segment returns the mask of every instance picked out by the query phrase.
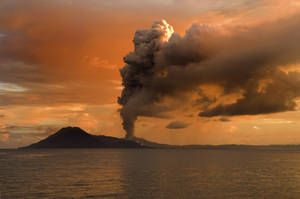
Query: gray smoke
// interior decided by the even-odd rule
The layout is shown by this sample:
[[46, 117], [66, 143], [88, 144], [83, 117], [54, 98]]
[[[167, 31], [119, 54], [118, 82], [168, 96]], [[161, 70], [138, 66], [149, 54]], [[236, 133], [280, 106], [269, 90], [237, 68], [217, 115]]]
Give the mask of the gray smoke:
[[149, 93], [147, 89], [144, 87], [145, 83], [144, 80], [149, 80], [153, 76], [155, 76], [154, 54], [161, 50], [163, 43], [167, 41], [173, 32], [173, 27], [166, 23], [166, 21], [162, 20], [154, 23], [151, 29], [147, 30], [140, 30], [136, 31], [133, 42], [135, 47], [134, 52], [129, 53], [128, 55], [124, 57], [124, 61], [126, 64], [120, 71], [123, 81], [124, 90], [122, 91], [122, 95], [118, 99], [118, 103], [123, 106], [120, 112], [123, 122], [123, 127], [126, 132], [126, 138], [130, 139], [133, 137], [134, 129], [134, 124], [139, 115], [154, 116], [158, 110], [155, 108], [151, 110], [146, 106], [157, 100], [155, 94]]
[[[133, 138], [134, 124], [138, 116], [157, 117], [162, 117], [163, 113], [175, 107], [160, 104], [165, 97], [173, 98], [196, 91], [200, 97], [192, 104], [198, 104], [199, 116], [204, 117], [263, 114], [295, 110], [297, 104], [294, 100], [300, 96], [300, 76], [298, 63], [300, 59], [300, 16], [295, 16], [275, 22], [270, 22], [250, 28], [234, 28], [228, 29], [212, 27], [207, 25], [195, 24], [189, 28], [183, 37], [173, 32], [173, 28], [164, 21], [156, 22], [150, 30], [137, 30], [134, 39], [135, 50], [124, 58], [126, 65], [120, 70], [123, 81], [124, 89], [118, 103], [122, 105], [121, 114], [123, 121], [123, 126], [127, 133], [126, 138]], [[199, 88], [205, 85], [214, 85], [222, 88], [222, 97], [241, 92], [241, 97], [229, 104], [218, 102], [217, 96], [211, 98]], [[288, 67], [292, 65], [298, 70], [291, 71]]]

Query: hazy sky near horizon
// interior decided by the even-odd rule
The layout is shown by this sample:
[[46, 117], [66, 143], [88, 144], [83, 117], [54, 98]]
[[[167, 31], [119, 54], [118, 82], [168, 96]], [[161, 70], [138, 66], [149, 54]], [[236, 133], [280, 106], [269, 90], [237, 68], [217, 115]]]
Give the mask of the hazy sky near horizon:
[[[66, 126], [78, 126], [92, 134], [102, 134], [120, 137], [125, 136], [118, 110], [117, 98], [120, 94], [122, 89], [119, 69], [123, 67], [123, 57], [133, 49], [132, 39], [136, 30], [150, 28], [154, 21], [164, 19], [174, 27], [175, 32], [184, 35], [186, 30], [194, 23], [208, 24], [214, 26], [222, 26], [250, 28], [269, 22], [278, 22], [289, 17], [296, 18], [300, 13], [300, 0], [146, 0], [142, 1], [134, 0], [116, 0], [112, 1], [100, 0], [0, 0], [0, 148], [23, 146], [39, 140]], [[163, 143], [178, 144], [300, 144], [300, 99], [296, 99], [297, 109], [293, 111], [265, 114], [210, 118], [192, 117], [187, 113], [182, 114], [182, 110], [178, 110], [168, 118], [153, 118], [143, 117], [139, 118], [136, 124], [136, 136]], [[298, 63], [294, 63], [289, 69], [300, 72]]]

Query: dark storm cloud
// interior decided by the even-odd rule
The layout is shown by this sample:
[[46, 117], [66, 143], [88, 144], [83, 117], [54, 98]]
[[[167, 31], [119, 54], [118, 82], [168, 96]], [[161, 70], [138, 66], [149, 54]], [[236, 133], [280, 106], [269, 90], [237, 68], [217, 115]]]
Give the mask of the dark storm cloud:
[[191, 124], [185, 123], [187, 122], [180, 121], [176, 120], [178, 121], [173, 121], [169, 123], [166, 127], [166, 128], [171, 129], [182, 129], [187, 127]]
[[206, 25], [195, 24], [188, 29], [183, 37], [175, 34], [167, 41], [163, 41], [168, 31], [168, 25], [164, 24], [162, 28], [158, 30], [155, 28], [137, 31], [134, 41], [135, 51], [127, 55], [124, 59], [127, 64], [121, 71], [124, 89], [119, 102], [123, 107], [121, 111], [124, 127], [127, 132], [127, 137], [133, 137], [134, 123], [139, 116], [146, 116], [148, 112], [152, 114], [156, 106], [166, 97], [176, 97], [182, 94], [192, 92], [204, 85], [215, 85], [222, 88], [222, 96], [228, 96], [232, 94], [241, 93], [242, 96], [232, 103], [226, 103], [218, 102], [216, 97], [210, 98], [203, 92], [199, 93], [200, 97], [196, 103], [200, 103], [199, 116], [204, 117], [240, 115], [250, 115], [263, 114], [295, 110], [296, 104], [294, 100], [300, 96], [300, 73], [286, 70], [286, 66], [299, 63], [300, 57], [300, 15], [287, 18], [251, 27], [241, 28], [222, 29]]
[[245, 91], [242, 98], [237, 100], [235, 103], [226, 105], [217, 105], [216, 107], [204, 110], [198, 115], [208, 117], [212, 116], [223, 115], [254, 115], [264, 113], [271, 113], [295, 110], [296, 106], [294, 99], [300, 96], [300, 74], [296, 72], [291, 72], [287, 73], [280, 71], [273, 71], [269, 78], [272, 78], [272, 83], [269, 83], [263, 91], [259, 91], [259, 84], [258, 86], [259, 79], [254, 82], [248, 83], [251, 85], [247, 85], [243, 88]]

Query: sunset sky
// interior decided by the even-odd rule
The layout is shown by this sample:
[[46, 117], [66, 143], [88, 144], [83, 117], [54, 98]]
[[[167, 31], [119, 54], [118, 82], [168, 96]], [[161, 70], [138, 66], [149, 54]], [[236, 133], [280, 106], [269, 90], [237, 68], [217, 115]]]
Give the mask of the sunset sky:
[[[182, 36], [194, 24], [208, 24], [213, 27], [219, 27], [223, 30], [231, 30], [223, 34], [233, 34], [236, 30], [243, 31], [258, 29], [269, 23], [273, 33], [285, 27], [281, 33], [286, 36], [292, 25], [300, 20], [300, 0], [142, 0], [51, 0], [0, 0], [0, 148], [24, 146], [44, 138], [65, 126], [78, 126], [92, 134], [101, 134], [119, 137], [125, 136], [119, 111], [121, 107], [116, 101], [123, 88], [119, 69], [124, 66], [123, 57], [135, 48], [132, 42], [136, 29], [150, 29], [153, 22], [164, 19], [174, 27], [174, 31]], [[213, 117], [198, 117], [200, 111], [192, 108], [190, 102], [184, 103], [180, 100], [180, 106], [167, 113], [165, 117], [139, 117], [136, 123], [135, 136], [162, 143], [177, 144], [300, 144], [300, 94], [298, 89], [292, 101], [296, 104], [293, 110], [281, 110], [273, 113], [225, 115], [220, 115]], [[282, 71], [292, 71], [299, 77], [300, 68], [295, 57]], [[259, 44], [261, 40], [268, 39], [268, 35], [253, 34], [253, 41]], [[215, 95], [219, 92], [217, 87], [207, 86], [206, 91]], [[283, 37], [292, 44], [300, 30], [300, 25], [291, 38]], [[230, 103], [235, 97], [231, 95], [221, 97], [225, 103]], [[193, 93], [189, 93], [189, 98], [195, 97]], [[278, 68], [282, 64], [278, 58]]]

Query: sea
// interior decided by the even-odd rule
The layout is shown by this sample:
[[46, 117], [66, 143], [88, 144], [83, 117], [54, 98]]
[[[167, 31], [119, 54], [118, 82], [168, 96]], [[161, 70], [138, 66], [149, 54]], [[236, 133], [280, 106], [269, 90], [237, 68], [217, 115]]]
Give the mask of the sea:
[[88, 199], [92, 198], [115, 199], [300, 199], [300, 151], [249, 150], [238, 150], [220, 149], [216, 150], [204, 149], [41, 149], [37, 150], [0, 150], [0, 199]]

